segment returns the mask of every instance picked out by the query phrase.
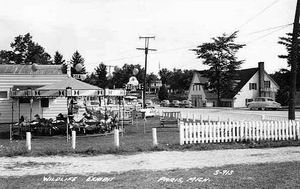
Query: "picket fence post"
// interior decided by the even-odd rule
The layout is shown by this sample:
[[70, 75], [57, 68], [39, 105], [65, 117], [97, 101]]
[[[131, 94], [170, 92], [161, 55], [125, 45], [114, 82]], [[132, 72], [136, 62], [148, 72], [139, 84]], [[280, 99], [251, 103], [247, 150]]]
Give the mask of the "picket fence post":
[[298, 120], [296, 123], [296, 131], [297, 129], [296, 134], [296, 139], [299, 140], [300, 132], [300, 123]]
[[75, 151], [76, 145], [76, 131], [72, 131], [72, 149], [74, 149]]
[[180, 145], [183, 145], [184, 143], [184, 123], [182, 122], [180, 122]]
[[31, 132], [26, 132], [26, 146], [28, 151], [31, 151]]
[[114, 131], [114, 146], [118, 148], [119, 146], [119, 131], [120, 130], [116, 129]]

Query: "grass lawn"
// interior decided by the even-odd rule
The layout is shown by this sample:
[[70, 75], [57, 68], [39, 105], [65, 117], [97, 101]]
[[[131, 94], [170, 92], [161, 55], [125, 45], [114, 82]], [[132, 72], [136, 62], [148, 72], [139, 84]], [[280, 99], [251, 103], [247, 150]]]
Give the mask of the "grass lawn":
[[34, 156], [45, 155], [63, 155], [76, 153], [77, 154], [86, 154], [91, 155], [113, 153], [121, 154], [128, 153], [134, 153], [144, 151], [176, 150], [202, 150], [225, 149], [257, 148], [269, 147], [298, 146], [300, 145], [300, 141], [273, 141], [251, 142], [238, 142], [212, 144], [212, 143], [207, 144], [179, 145], [179, 128], [157, 128], [157, 134], [159, 146], [155, 147], [152, 146], [152, 128], [160, 125], [158, 118], [150, 118], [146, 120], [145, 133], [144, 132], [144, 120], [139, 120], [137, 124], [135, 123], [131, 126], [126, 126], [126, 132], [122, 135], [120, 133], [120, 148], [116, 149], [113, 144], [113, 134], [105, 135], [86, 135], [77, 137], [76, 146], [76, 150], [71, 149], [71, 140], [66, 141], [66, 136], [38, 137], [33, 136], [32, 143], [32, 151], [28, 153], [25, 147], [26, 140], [15, 140], [11, 142], [9, 140], [7, 131], [8, 127], [6, 127], [6, 134], [2, 132], [0, 143], [0, 156], [32, 155]]
[[[286, 163], [254, 164], [252, 165], [230, 165], [222, 167], [212, 167], [200, 169], [181, 169], [162, 171], [134, 171], [122, 173], [115, 173], [92, 175], [63, 175], [42, 175], [18, 177], [0, 178], [0, 188], [84, 188], [149, 188], [153, 189], [164, 188], [300, 188], [300, 162], [288, 162]], [[50, 178], [57, 179], [61, 181], [42, 181], [46, 178]], [[107, 182], [104, 182], [103, 178], [105, 178]]]

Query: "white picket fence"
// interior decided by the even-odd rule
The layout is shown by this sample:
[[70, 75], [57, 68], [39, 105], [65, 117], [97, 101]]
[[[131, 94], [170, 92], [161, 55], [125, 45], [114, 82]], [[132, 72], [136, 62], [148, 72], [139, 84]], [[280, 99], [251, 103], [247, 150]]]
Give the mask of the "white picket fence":
[[[288, 121], [289, 120], [287, 116], [276, 116], [266, 115], [262, 115], [262, 120], [277, 121]], [[296, 121], [300, 121], [300, 118], [298, 117], [296, 117]]]
[[214, 143], [227, 142], [247, 140], [257, 141], [264, 140], [294, 140], [299, 139], [300, 127], [300, 121], [253, 121], [249, 122], [243, 121], [238, 122], [226, 122], [190, 123], [180, 122], [180, 144], [205, 143]]

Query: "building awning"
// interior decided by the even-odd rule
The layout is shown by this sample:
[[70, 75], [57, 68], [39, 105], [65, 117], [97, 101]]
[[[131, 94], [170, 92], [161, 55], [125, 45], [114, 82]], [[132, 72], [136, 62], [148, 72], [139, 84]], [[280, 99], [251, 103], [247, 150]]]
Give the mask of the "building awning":
[[13, 98], [34, 97], [38, 98], [41, 97], [63, 97], [67, 96], [67, 88], [70, 88], [72, 93], [68, 94], [71, 96], [103, 96], [103, 89], [100, 88], [80, 81], [73, 78], [63, 78], [63, 79], [55, 83], [43, 86], [15, 86], [12, 90], [11, 97]]
[[71, 77], [67, 77], [69, 78], [64, 78], [63, 80], [56, 82], [52, 84], [46, 85], [42, 87], [38, 88], [38, 90], [53, 90], [51, 89], [61, 90], [66, 89], [68, 87], [72, 88], [74, 90], [101, 90], [101, 88], [86, 83], [78, 80]]

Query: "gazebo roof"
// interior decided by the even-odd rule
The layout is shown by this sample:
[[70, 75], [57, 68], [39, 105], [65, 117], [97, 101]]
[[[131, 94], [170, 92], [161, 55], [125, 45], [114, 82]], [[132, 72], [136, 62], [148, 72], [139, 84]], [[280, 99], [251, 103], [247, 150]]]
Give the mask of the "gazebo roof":
[[86, 83], [78, 80], [71, 77], [67, 77], [55, 83], [43, 86], [43, 87], [38, 88], [38, 90], [62, 90], [68, 88], [66, 87], [70, 87], [75, 90], [100, 90], [101, 88]]

